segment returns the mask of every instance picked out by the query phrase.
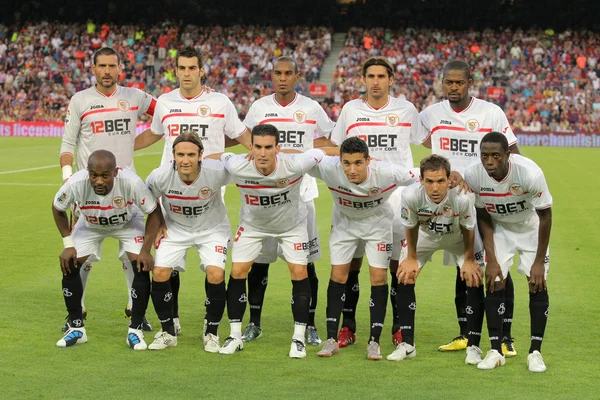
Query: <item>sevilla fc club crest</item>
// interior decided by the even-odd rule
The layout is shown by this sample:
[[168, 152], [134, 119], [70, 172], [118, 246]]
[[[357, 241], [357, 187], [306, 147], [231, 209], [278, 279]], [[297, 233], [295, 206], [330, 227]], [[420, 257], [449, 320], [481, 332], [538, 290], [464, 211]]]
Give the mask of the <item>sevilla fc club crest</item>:
[[205, 200], [211, 197], [214, 193], [210, 188], [205, 186], [206, 187], [202, 187], [199, 192], [199, 197], [204, 200]]
[[119, 196], [120, 197], [115, 197], [113, 200], [113, 204], [115, 208], [120, 209], [124, 207], [125, 205], [125, 201], [123, 197]]
[[523, 194], [523, 190], [520, 184], [516, 183], [515, 183], [510, 186], [510, 193], [516, 196], [519, 196]]
[[123, 99], [120, 99], [117, 104], [119, 109], [120, 110], [124, 112], [128, 111], [130, 109], [130, 105], [128, 101]]
[[374, 188], [370, 188], [368, 192], [369, 194], [369, 196], [375, 196], [379, 195], [382, 191], [382, 189], [377, 187], [372, 187]]
[[453, 211], [452, 207], [448, 205], [445, 205], [443, 208], [442, 212], [443, 216], [448, 218], [453, 217], [454, 212]]
[[289, 185], [289, 179], [285, 178], [287, 179], [281, 179], [276, 182], [276, 186], [280, 188], [283, 188]]
[[201, 105], [198, 109], [198, 115], [200, 115], [202, 117], [208, 117], [211, 113], [211, 111], [209, 107], [205, 105]]
[[399, 117], [395, 114], [388, 114], [386, 118], [386, 124], [391, 127], [394, 127], [398, 125], [399, 123]]
[[466, 124], [465, 128], [466, 128], [468, 132], [477, 132], [480, 126], [479, 122], [475, 119], [471, 119], [467, 121]]
[[296, 123], [301, 124], [305, 122], [306, 120], [306, 115], [303, 111], [299, 110], [299, 111], [294, 112], [293, 118]]

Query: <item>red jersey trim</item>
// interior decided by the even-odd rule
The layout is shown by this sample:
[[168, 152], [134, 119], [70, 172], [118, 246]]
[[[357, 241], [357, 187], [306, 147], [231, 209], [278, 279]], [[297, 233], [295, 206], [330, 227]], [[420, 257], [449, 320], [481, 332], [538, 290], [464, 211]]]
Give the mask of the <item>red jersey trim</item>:
[[[331, 191], [350, 196], [362, 198], [367, 198], [374, 197], [376, 196], [364, 195], [360, 195], [351, 193], [334, 188], [330, 187], [328, 187]], [[380, 194], [384, 193], [398, 186], [395, 184], [381, 191]]]
[[[161, 120], [161, 123], [165, 121], [167, 119], [173, 117], [200, 117], [200, 115], [196, 113], [174, 113], [172, 114], [168, 114], [164, 116]], [[216, 118], [225, 118], [225, 114], [211, 114], [207, 116], [209, 117]]]
[[[467, 132], [467, 129], [463, 127], [452, 126], [442, 125], [438, 125], [431, 130], [430, 135], [430, 136], [434, 134], [435, 131], [444, 129], [446, 130], [463, 132]], [[493, 129], [491, 128], [480, 128], [475, 132], [486, 133], [488, 133], [493, 131]]]
[[[259, 126], [260, 125], [271, 123], [275, 123], [294, 122], [298, 123], [292, 118], [268, 118], [270, 119], [266, 119], [259, 122]], [[316, 124], [316, 120], [305, 120], [305, 122], [303, 123], [310, 124]]]
[[155, 107], [157, 103], [156, 99], [153, 98], [147, 110], [146, 109], [146, 114], [152, 116], [154, 115]]
[[169, 195], [165, 194], [165, 197], [172, 199], [185, 200], [201, 200], [201, 198], [199, 197], [177, 196], [179, 195]]
[[[236, 186], [240, 188], [259, 189], [266, 189], [281, 188], [278, 186], [256, 185], [248, 185], [236, 184]], [[290, 182], [287, 186], [290, 186], [294, 184], [299, 181], [302, 177], [303, 176], [301, 176]]]
[[[83, 114], [80, 119], [82, 121], [86, 116], [98, 113], [111, 112], [113, 112], [122, 111], [118, 108], [104, 108], [106, 109], [101, 109], [89, 111]], [[139, 107], [137, 106], [133, 106], [135, 107], [131, 107], [125, 112], [130, 111], [137, 111]]]
[[[346, 135], [348, 135], [350, 131], [354, 128], [361, 126], [390, 126], [386, 124], [388, 123], [382, 122], [359, 122], [349, 126], [346, 130]], [[412, 123], [400, 123], [394, 127], [408, 127], [408, 128], [412, 127]]]
[[[478, 194], [482, 197], [498, 197], [517, 196], [510, 192], [502, 193], [497, 193], [483, 192]], [[529, 192], [525, 192], [521, 195], [525, 195], [530, 193]]]
[[[107, 206], [103, 206], [92, 205], [88, 206], [79, 206], [80, 209], [85, 210], [89, 210], [87, 209], [94, 210], [111, 210], [115, 208], [113, 205]], [[133, 201], [130, 201], [126, 202], [125, 206], [121, 207], [122, 208], [134, 204], [134, 202]]]

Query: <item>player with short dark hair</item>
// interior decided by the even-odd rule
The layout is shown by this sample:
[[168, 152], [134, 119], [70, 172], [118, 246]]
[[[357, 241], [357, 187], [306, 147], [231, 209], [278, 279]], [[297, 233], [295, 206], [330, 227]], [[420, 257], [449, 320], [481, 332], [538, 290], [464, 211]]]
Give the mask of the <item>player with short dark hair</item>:
[[[153, 195], [149, 191], [140, 178], [131, 171], [117, 168], [115, 155], [106, 150], [96, 150], [89, 157], [87, 170], [80, 170], [69, 178], [55, 196], [52, 209], [55, 222], [63, 239], [64, 249], [60, 256], [60, 263], [63, 274], [62, 289], [68, 313], [67, 330], [63, 338], [57, 342], [57, 347], [67, 347], [87, 342], [87, 336], [84, 325], [81, 301], [83, 293], [80, 271], [85, 262], [100, 261], [103, 240], [108, 237], [114, 237], [120, 241], [120, 259], [129, 259], [135, 273], [131, 291], [133, 300], [131, 321], [127, 336], [127, 344], [135, 350], [146, 350], [142, 326], [150, 292], [149, 270], [154, 266], [150, 250], [162, 218], [160, 210]], [[66, 212], [73, 203], [79, 204], [81, 216], [71, 232]], [[149, 214], [144, 234], [144, 220], [142, 212]]]
[[546, 281], [549, 266], [549, 243], [552, 221], [552, 199], [542, 170], [532, 160], [511, 152], [506, 136], [499, 132], [490, 132], [482, 138], [480, 148], [480, 162], [467, 168], [465, 172], [465, 179], [476, 195], [477, 218], [487, 257], [485, 276], [486, 286], [485, 309], [489, 335], [492, 348], [481, 362], [477, 363], [478, 369], [491, 369], [505, 364], [505, 357], [502, 353], [503, 318], [506, 308], [505, 297], [506, 283], [504, 279], [513, 263], [513, 256], [519, 255], [518, 271], [526, 276], [529, 284], [529, 306], [531, 322], [531, 343], [527, 360], [528, 368], [530, 372], [545, 372], [546, 366], [540, 352], [549, 310], [549, 302]]
[[[442, 155], [448, 159], [456, 171], [464, 173], [466, 167], [478, 160], [480, 139], [491, 130], [501, 132], [506, 136], [512, 153], [519, 154], [516, 138], [502, 109], [494, 104], [471, 96], [469, 92], [473, 82], [469, 65], [461, 60], [451, 60], [444, 65], [442, 77], [442, 88], [447, 100], [426, 107], [420, 114], [422, 126], [429, 136], [423, 145], [432, 149], [432, 153]], [[477, 321], [482, 320], [482, 316], [466, 313], [467, 297], [472, 296], [470, 303], [478, 303], [482, 305], [484, 296], [482, 288], [468, 288], [460, 276], [460, 268], [452, 255], [444, 252], [444, 265], [456, 265], [455, 304], [460, 334], [447, 344], [440, 346], [437, 350], [444, 351], [463, 350], [470, 346], [478, 345], [482, 326], [468, 328], [468, 317]], [[515, 356], [516, 352], [511, 334], [511, 329], [514, 304], [514, 289], [510, 273], [506, 278], [507, 287], [506, 306], [504, 325], [503, 352], [510, 357]], [[483, 307], [476, 307], [476, 312], [483, 311]]]

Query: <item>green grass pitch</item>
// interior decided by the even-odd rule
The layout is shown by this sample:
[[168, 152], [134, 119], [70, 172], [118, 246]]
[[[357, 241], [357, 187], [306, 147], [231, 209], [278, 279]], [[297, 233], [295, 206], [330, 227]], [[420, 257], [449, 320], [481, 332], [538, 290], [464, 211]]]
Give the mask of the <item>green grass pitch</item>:
[[[287, 357], [293, 327], [290, 304], [291, 284], [286, 266], [280, 261], [272, 265], [263, 315], [264, 336], [233, 357], [204, 353], [201, 336], [204, 311], [203, 275], [197, 266], [199, 262], [196, 252], [188, 252], [188, 272], [182, 275], [180, 313], [183, 330], [177, 347], [159, 352], [134, 352], [125, 345], [127, 322], [122, 312], [126, 302], [126, 284], [116, 258], [117, 246], [114, 240], [105, 241], [102, 261], [94, 265], [89, 282], [86, 303], [89, 314], [86, 323], [89, 343], [64, 350], [55, 347], [66, 314], [62, 297], [58, 257], [63, 245], [50, 213], [51, 201], [60, 185], [61, 173], [58, 164], [60, 139], [1, 138], [0, 143], [1, 264], [0, 295], [0, 398], [284, 398], [362, 398], [513, 399], [600, 398], [600, 369], [595, 339], [600, 331], [597, 258], [600, 240], [598, 172], [594, 169], [600, 152], [594, 149], [523, 147], [522, 152], [543, 167], [554, 198], [554, 216], [551, 243], [551, 268], [548, 281], [551, 309], [543, 352], [549, 370], [541, 375], [527, 372], [526, 361], [529, 339], [528, 295], [524, 277], [515, 273], [516, 299], [513, 333], [519, 354], [503, 367], [489, 372], [464, 365], [464, 353], [438, 353], [436, 348], [458, 334], [453, 303], [455, 268], [442, 267], [440, 254], [426, 267], [417, 284], [418, 310], [416, 324], [417, 358], [401, 362], [373, 362], [366, 359], [368, 327], [368, 275], [366, 270], [360, 275], [362, 290], [358, 308], [358, 342], [330, 360], [316, 357], [317, 347], [309, 347], [306, 360], [292, 360]], [[326, 289], [329, 277], [328, 240], [332, 198], [324, 186], [320, 185], [320, 196], [316, 201], [323, 256], [316, 266], [320, 282], [317, 328], [325, 336]], [[161, 142], [135, 156], [137, 171], [144, 178], [160, 162]], [[231, 224], [236, 227], [240, 202], [237, 189], [229, 187], [226, 196]], [[393, 349], [390, 330], [391, 312], [389, 306], [382, 342], [382, 353], [387, 356]], [[147, 314], [156, 331], [160, 326], [151, 304]], [[220, 328], [221, 340], [229, 334], [226, 317]], [[414, 148], [415, 162], [428, 153], [425, 149]], [[485, 333], [481, 345], [485, 351], [490, 347]]]

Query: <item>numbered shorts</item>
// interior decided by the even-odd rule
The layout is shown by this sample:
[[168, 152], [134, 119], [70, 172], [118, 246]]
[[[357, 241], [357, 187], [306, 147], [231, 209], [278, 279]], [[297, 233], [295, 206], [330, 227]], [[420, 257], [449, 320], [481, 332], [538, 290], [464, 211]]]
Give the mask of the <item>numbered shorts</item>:
[[195, 230], [189, 229], [173, 224], [167, 227], [167, 237], [160, 240], [156, 248], [155, 261], [155, 266], [175, 269], [176, 271], [184, 272], [186, 268], [186, 254], [188, 249], [192, 247], [196, 248], [201, 260], [200, 268], [206, 272], [206, 266], [215, 266], [224, 270], [231, 236], [229, 221], [226, 217], [219, 225], [207, 230]]
[[377, 218], [351, 219], [335, 211], [332, 217], [332, 226], [329, 243], [330, 253], [330, 261], [332, 265], [341, 265], [350, 263], [355, 256], [357, 249], [361, 248], [367, 257], [369, 265], [378, 268], [388, 268], [390, 259], [392, 252], [392, 224], [390, 218]]
[[[518, 253], [520, 260], [518, 266], [518, 272], [529, 277], [532, 266], [536, 256], [538, 240], [538, 224], [533, 228], [525, 232], [517, 232], [509, 230], [500, 224], [496, 224], [494, 231], [494, 245], [497, 261], [501, 267], [503, 276], [506, 277], [513, 263], [513, 257]], [[545, 270], [545, 277], [547, 277], [549, 266], [549, 249], [547, 249], [544, 262]]]
[[[313, 200], [305, 202], [307, 209], [307, 229], [309, 250], [308, 261], [309, 263], [320, 259], [321, 255], [320, 244], [317, 226], [315, 209]], [[282, 254], [281, 247], [275, 238], [270, 238], [265, 241], [262, 249], [259, 255], [255, 261], [257, 263], [270, 264], [276, 261], [278, 256], [281, 256], [285, 260]]]
[[128, 260], [126, 252], [138, 255], [142, 248], [145, 231], [143, 214], [139, 213], [134, 213], [130, 221], [120, 227], [112, 229], [98, 229], [88, 228], [85, 224], [85, 218], [80, 218], [77, 222], [72, 232], [72, 237], [77, 253], [77, 257], [83, 257], [88, 256], [88, 262], [91, 263], [101, 260], [103, 240], [109, 237], [119, 240], [119, 259], [124, 261]]
[[[434, 241], [427, 235], [419, 231], [419, 236], [417, 246], [417, 260], [420, 268], [430, 261], [433, 255], [436, 251], [443, 250], [445, 255], [447, 253], [452, 256], [454, 266], [458, 265], [460, 268], [464, 263], [464, 251], [465, 251], [463, 239], [460, 234], [445, 238], [439, 241]], [[484, 268], [483, 245], [479, 236], [475, 236], [474, 247], [475, 260], [479, 264], [481, 268]], [[400, 263], [407, 258], [408, 254], [407, 241], [402, 241], [402, 249], [400, 259]]]
[[[391, 207], [394, 212], [394, 216], [392, 226], [392, 231], [393, 235], [392, 242], [392, 247], [391, 260], [399, 261], [402, 243], [406, 238], [406, 230], [402, 222], [401, 215], [399, 211], [401, 208], [401, 193], [405, 187], [400, 187], [392, 193], [388, 200]], [[354, 258], [364, 257], [365, 252], [364, 244], [361, 244], [354, 254]]]
[[254, 262], [260, 253], [265, 241], [273, 237], [281, 247], [282, 256], [289, 263], [306, 265], [309, 253], [308, 248], [308, 238], [306, 221], [285, 232], [281, 233], [269, 233], [256, 230], [242, 221], [238, 227], [234, 239], [232, 257], [232, 262]]

